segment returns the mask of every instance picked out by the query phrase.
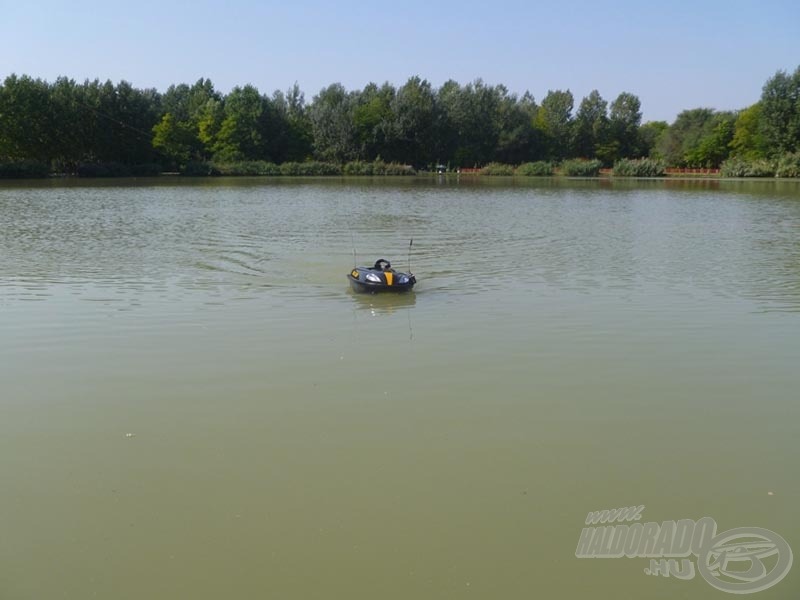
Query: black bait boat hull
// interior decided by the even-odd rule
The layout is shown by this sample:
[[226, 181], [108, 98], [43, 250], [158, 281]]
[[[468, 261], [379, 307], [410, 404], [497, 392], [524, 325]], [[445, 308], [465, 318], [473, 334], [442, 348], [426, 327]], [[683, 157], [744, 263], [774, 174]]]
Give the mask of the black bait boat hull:
[[394, 271], [388, 261], [381, 259], [375, 263], [375, 267], [354, 267], [347, 277], [353, 290], [359, 293], [380, 293], [384, 292], [395, 293], [402, 293], [412, 290], [416, 282], [415, 276], [410, 273], [403, 273]]

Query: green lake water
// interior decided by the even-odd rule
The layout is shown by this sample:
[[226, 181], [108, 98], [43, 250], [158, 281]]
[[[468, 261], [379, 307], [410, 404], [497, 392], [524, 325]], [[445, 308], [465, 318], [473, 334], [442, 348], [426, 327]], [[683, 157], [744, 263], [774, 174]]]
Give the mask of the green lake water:
[[[643, 504], [642, 522], [713, 517], [721, 530], [756, 526], [776, 532], [800, 551], [800, 182], [496, 180], [419, 179], [401, 180], [147, 180], [0, 184], [0, 597], [4, 600], [66, 598], [497, 599], [726, 598], [699, 575], [692, 580], [646, 575], [648, 558], [582, 559], [574, 555], [588, 512]], [[415, 292], [402, 296], [358, 296], [346, 284], [355, 246], [359, 265], [386, 258], [405, 271], [411, 237]], [[800, 596], [800, 565], [756, 598], [788, 599]]]

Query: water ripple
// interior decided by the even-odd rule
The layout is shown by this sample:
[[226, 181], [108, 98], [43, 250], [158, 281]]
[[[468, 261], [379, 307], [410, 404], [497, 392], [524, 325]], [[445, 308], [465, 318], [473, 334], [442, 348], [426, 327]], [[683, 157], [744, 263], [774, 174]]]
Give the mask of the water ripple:
[[[587, 294], [652, 289], [699, 298], [744, 299], [770, 311], [800, 311], [800, 205], [796, 188], [759, 193], [681, 185], [605, 186], [579, 182], [572, 186], [558, 185], [531, 187], [462, 186], [276, 185], [225, 186], [0, 188], [0, 206], [5, 224], [0, 231], [0, 293], [7, 299], [36, 300], [51, 298], [59, 287], [91, 298], [90, 288], [109, 287], [137, 300], [174, 286], [246, 299], [272, 292], [290, 297], [325, 293], [343, 287], [343, 271], [353, 262], [353, 245], [360, 264], [388, 257], [398, 268], [407, 268], [409, 239], [414, 239], [410, 260], [423, 289], [443, 294], [470, 296], [500, 289], [528, 293], [546, 286]], [[120, 302], [114, 293], [105, 302]]]

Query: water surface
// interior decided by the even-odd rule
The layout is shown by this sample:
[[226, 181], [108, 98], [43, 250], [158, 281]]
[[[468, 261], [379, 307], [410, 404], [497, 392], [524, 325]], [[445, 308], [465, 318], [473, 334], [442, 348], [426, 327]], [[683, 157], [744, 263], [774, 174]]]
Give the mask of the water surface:
[[[750, 525], [774, 530], [800, 550], [798, 460], [800, 453], [800, 185], [790, 182], [652, 182], [431, 180], [168, 180], [92, 181], [0, 185], [0, 474], [0, 598], [563, 598], [707, 598], [720, 594], [699, 577], [690, 581], [645, 576], [646, 559], [580, 560], [573, 555], [588, 511], [643, 504], [645, 521], [714, 517], [722, 530]], [[354, 296], [345, 282], [355, 251], [360, 264], [386, 257], [403, 269], [410, 263], [419, 280], [415, 293], [396, 297]], [[800, 576], [794, 571], [763, 598], [795, 598]]]

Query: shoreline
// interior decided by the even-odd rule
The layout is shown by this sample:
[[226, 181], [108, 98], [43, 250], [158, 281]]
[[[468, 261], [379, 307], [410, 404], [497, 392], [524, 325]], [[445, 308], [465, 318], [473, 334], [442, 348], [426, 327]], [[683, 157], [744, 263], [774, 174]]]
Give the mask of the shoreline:
[[782, 177], [724, 177], [718, 174], [670, 174], [653, 177], [619, 176], [608, 174], [601, 174], [597, 176], [577, 176], [557, 174], [546, 176], [504, 175], [488, 175], [476, 173], [448, 173], [420, 172], [413, 175], [345, 175], [341, 174], [329, 175], [188, 175], [172, 172], [167, 172], [156, 175], [146, 175], [83, 176], [71, 174], [56, 173], [41, 177], [0, 178], [0, 184], [18, 182], [88, 182], [137, 180], [164, 181], [181, 181], [185, 182], [214, 180], [225, 181], [247, 180], [282, 181], [292, 181], [303, 180], [307, 181], [376, 180], [410, 181], [433, 180], [443, 180], [454, 181], [463, 179], [472, 182], [519, 182], [572, 181], [608, 183], [615, 182], [779, 182], [800, 182], [800, 178]]

